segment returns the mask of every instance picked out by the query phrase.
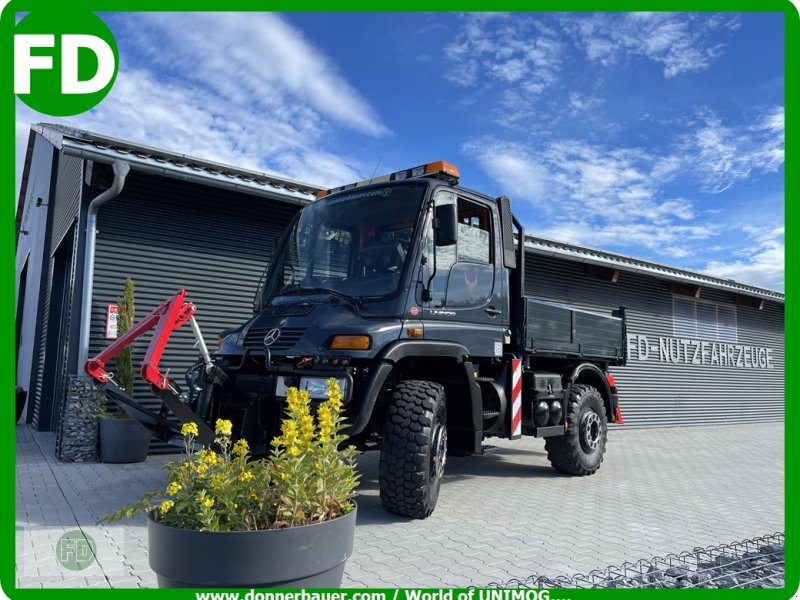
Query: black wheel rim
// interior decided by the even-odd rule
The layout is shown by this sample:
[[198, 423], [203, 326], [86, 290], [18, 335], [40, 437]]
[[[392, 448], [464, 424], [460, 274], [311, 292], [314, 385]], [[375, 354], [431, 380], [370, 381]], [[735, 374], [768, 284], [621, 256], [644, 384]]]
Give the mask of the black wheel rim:
[[431, 465], [430, 472], [432, 480], [440, 479], [443, 475], [444, 469], [446, 463], [447, 443], [447, 434], [446, 427], [441, 424], [437, 424], [432, 436], [431, 451]]
[[579, 431], [581, 445], [585, 452], [590, 453], [596, 450], [599, 445], [602, 431], [602, 424], [599, 415], [593, 411], [588, 411], [582, 418]]

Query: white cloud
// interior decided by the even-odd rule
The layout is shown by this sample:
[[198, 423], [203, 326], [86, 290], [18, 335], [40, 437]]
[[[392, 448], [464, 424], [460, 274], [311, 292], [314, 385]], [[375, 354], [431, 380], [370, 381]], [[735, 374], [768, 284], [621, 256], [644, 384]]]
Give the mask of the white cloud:
[[759, 117], [755, 124], [733, 127], [725, 125], [719, 117], [708, 111], [701, 116], [702, 123], [693, 133], [681, 136], [680, 146], [685, 155], [686, 165], [699, 175], [704, 192], [719, 193], [748, 178], [755, 172], [768, 173], [775, 172], [784, 164], [784, 107], [772, 107]]
[[498, 143], [489, 139], [469, 141], [462, 146], [462, 151], [476, 159], [483, 170], [491, 176], [509, 196], [526, 200], [543, 209], [547, 208], [549, 180], [549, 174], [545, 166], [539, 162], [521, 145], [506, 143]]
[[602, 249], [626, 247], [640, 247], [672, 260], [685, 258], [692, 255], [693, 250], [690, 242], [708, 239], [716, 234], [716, 229], [707, 225], [667, 225], [657, 222], [617, 223], [596, 218], [591, 221], [587, 219], [571, 222], [563, 221], [549, 226], [537, 227], [530, 231], [536, 235], [552, 239], [565, 241], [584, 246]]
[[109, 96], [92, 111], [69, 118], [54, 118], [40, 115], [17, 101], [17, 163], [20, 171], [29, 124], [36, 121], [58, 122], [129, 140], [322, 185], [337, 185], [360, 178], [360, 162], [336, 151], [327, 140], [340, 128], [375, 137], [389, 133], [368, 103], [337, 71], [336, 66], [281, 17], [270, 14], [185, 13], [168, 16], [142, 13], [108, 18], [121, 48], [121, 68]]
[[775, 172], [783, 165], [785, 158], [785, 114], [784, 107], [778, 106], [772, 108], [766, 112], [758, 123], [752, 127], [754, 133], [756, 148], [752, 157], [753, 164], [765, 172]]
[[604, 102], [603, 98], [592, 96], [575, 91], [574, 91], [569, 94], [569, 104], [572, 109], [572, 114], [575, 115], [582, 112], [591, 111], [601, 106]]
[[708, 273], [719, 277], [732, 279], [780, 291], [784, 289], [785, 265], [785, 228], [779, 224], [771, 227], [755, 227], [745, 226], [740, 229], [750, 242], [749, 247], [736, 252], [735, 257], [728, 261], [715, 260], [708, 262], [703, 270]]
[[383, 135], [388, 130], [380, 123], [369, 105], [338, 72], [337, 66], [306, 40], [302, 32], [274, 13], [184, 13], [168, 15], [145, 14], [126, 16], [122, 31], [139, 38], [137, 50], [147, 56], [148, 64], [172, 78], [194, 82], [238, 103], [247, 102], [263, 105], [287, 116], [298, 116], [295, 104], [315, 113], [369, 135]]
[[669, 78], [685, 73], [707, 70], [714, 60], [722, 54], [725, 47], [711, 40], [713, 33], [725, 29], [732, 31], [738, 28], [739, 16], [696, 13], [678, 13], [640, 12], [636, 13], [599, 13], [583, 17], [562, 17], [562, 23], [586, 53], [587, 58], [606, 66], [614, 65], [623, 55], [640, 56], [662, 64], [664, 77]]
[[[640, 148], [609, 148], [575, 140], [561, 140], [536, 148], [483, 137], [464, 144], [461, 150], [474, 159], [495, 182], [516, 201], [527, 201], [534, 209], [534, 221], [523, 216], [536, 234], [588, 246], [622, 247], [639, 246], [661, 255], [680, 258], [690, 255], [690, 242], [713, 237], [717, 232], [717, 227], [699, 220], [691, 199], [665, 196], [663, 188], [674, 176], [681, 163], [674, 156], [654, 157]], [[524, 215], [531, 215], [530, 209], [519, 211]]]
[[672, 178], [673, 173], [667, 166], [671, 161], [654, 157], [644, 150], [637, 148], [610, 148], [574, 140], [562, 140], [551, 143], [541, 153], [547, 162], [551, 174], [559, 189], [570, 199], [581, 203], [585, 209], [601, 214], [614, 221], [629, 222], [644, 218], [674, 217], [683, 219], [690, 211], [685, 201], [671, 200], [667, 204], [659, 200], [660, 187]]
[[505, 85], [513, 84], [526, 94], [537, 95], [556, 83], [561, 66], [562, 45], [556, 33], [537, 20], [514, 15], [494, 13], [467, 13], [461, 16], [463, 27], [444, 49], [445, 56], [450, 62], [447, 77], [459, 86], [470, 87], [495, 81]]
[[[551, 16], [520, 13], [467, 13], [459, 16], [459, 28], [442, 50], [447, 61], [446, 78], [460, 87], [484, 90], [498, 99], [488, 113], [495, 123], [510, 129], [540, 130], [564, 117], [593, 119], [593, 112], [604, 104], [603, 69], [597, 69], [596, 65], [611, 67], [630, 57], [639, 57], [662, 65], [665, 78], [708, 69], [725, 49], [719, 42], [721, 31], [732, 31], [738, 27], [739, 16], [698, 13], [564, 13]], [[589, 87], [585, 78], [570, 79], [581, 71], [576, 69], [576, 51], [583, 52], [595, 71]]]

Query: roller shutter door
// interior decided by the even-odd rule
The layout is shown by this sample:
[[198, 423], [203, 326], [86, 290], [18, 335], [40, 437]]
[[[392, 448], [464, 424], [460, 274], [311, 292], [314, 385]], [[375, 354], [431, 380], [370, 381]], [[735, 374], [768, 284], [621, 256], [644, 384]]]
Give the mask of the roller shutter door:
[[[99, 214], [91, 329], [90, 355], [94, 355], [110, 342], [104, 338], [107, 306], [122, 296], [126, 277], [132, 277], [136, 286], [136, 316], [139, 320], [181, 287], [187, 290], [189, 299], [199, 308], [195, 315], [210, 349], [216, 348], [218, 332], [242, 323], [252, 315], [252, 302], [259, 280], [283, 231], [299, 208], [294, 204], [132, 172], [121, 195], [104, 206]], [[173, 334], [161, 363], [162, 370], [171, 369], [171, 375], [183, 385], [183, 374], [198, 358], [190, 328], [186, 325]], [[134, 398], [146, 405], [157, 407], [161, 405], [145, 383], [138, 379]], [[135, 345], [133, 354], [135, 371], [141, 363], [151, 336], [146, 335]], [[164, 444], [154, 443], [151, 451], [166, 450]]]

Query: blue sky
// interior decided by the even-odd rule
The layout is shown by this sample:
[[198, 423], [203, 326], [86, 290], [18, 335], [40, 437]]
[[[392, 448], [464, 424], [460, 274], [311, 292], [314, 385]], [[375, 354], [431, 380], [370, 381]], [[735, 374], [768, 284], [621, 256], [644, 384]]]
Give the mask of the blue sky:
[[494, 195], [507, 194], [529, 233], [643, 258], [780, 290], [784, 287], [784, 102], [783, 15], [775, 13], [635, 13], [290, 14], [102, 14], [116, 36], [122, 61], [111, 94], [91, 112], [62, 120], [41, 115], [17, 102], [18, 181], [30, 122], [63, 122], [98, 132], [323, 185], [337, 185], [438, 159], [457, 164], [464, 185]]

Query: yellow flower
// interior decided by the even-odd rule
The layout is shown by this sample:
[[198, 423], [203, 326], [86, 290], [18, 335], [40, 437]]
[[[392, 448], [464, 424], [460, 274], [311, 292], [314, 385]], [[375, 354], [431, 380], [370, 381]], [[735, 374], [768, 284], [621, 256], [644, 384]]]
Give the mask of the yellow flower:
[[329, 378], [326, 382], [326, 389], [328, 397], [327, 403], [333, 412], [337, 414], [341, 412], [342, 404], [342, 397], [338, 383], [334, 378]]
[[170, 500], [164, 500], [160, 505], [160, 511], [162, 515], [166, 514], [174, 505], [174, 502]]
[[287, 446], [291, 446], [295, 444], [297, 439], [297, 424], [293, 421], [288, 419], [283, 421], [282, 426], [282, 431], [283, 435], [282, 437], [283, 445]]
[[218, 474], [213, 477], [211, 482], [212, 488], [216, 489], [220, 489], [225, 483], [225, 476], [222, 474]]
[[249, 452], [249, 445], [245, 439], [240, 439], [235, 442], [232, 449], [232, 453], [235, 455], [244, 456]]
[[198, 436], [199, 432], [197, 424], [194, 422], [190, 422], [188, 423], [184, 423], [181, 428], [181, 434], [188, 437], [193, 436]]
[[172, 482], [167, 486], [166, 491], [166, 493], [170, 495], [176, 495], [182, 488], [181, 484], [180, 484], [176, 482]]
[[294, 456], [294, 457], [298, 456], [302, 453], [300, 449], [297, 445], [293, 445], [287, 448], [287, 452], [290, 456]]
[[247, 482], [253, 480], [255, 477], [252, 472], [248, 471], [243, 471], [239, 476], [239, 480], [243, 482]]
[[208, 449], [204, 449], [197, 453], [199, 462], [207, 467], [215, 466], [220, 465], [224, 462], [221, 456], [212, 450]]
[[301, 411], [304, 404], [307, 406], [309, 401], [308, 392], [306, 391], [301, 391], [294, 387], [287, 389], [287, 401], [288, 409], [290, 414], [297, 414]]
[[328, 403], [324, 403], [319, 406], [317, 413], [317, 419], [319, 427], [319, 438], [322, 443], [328, 441], [332, 438], [334, 431], [334, 426], [333, 417], [331, 413], [331, 408]]
[[218, 435], [230, 436], [232, 432], [232, 421], [223, 419], [218, 419], [216, 423], [215, 433]]
[[301, 415], [299, 419], [301, 432], [300, 439], [300, 443], [302, 447], [308, 448], [313, 441], [315, 433], [314, 421], [310, 414], [306, 413]]
[[209, 509], [213, 507], [215, 502], [213, 498], [205, 498], [202, 500], [202, 504], [204, 507]]
[[207, 470], [207, 466], [203, 464], [201, 464], [197, 466], [196, 470], [199, 475], [202, 475]]
[[252, 500], [258, 500], [259, 498], [258, 494], [254, 491], [251, 491], [249, 495], [249, 498]]

